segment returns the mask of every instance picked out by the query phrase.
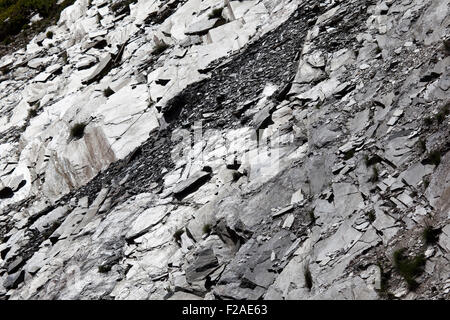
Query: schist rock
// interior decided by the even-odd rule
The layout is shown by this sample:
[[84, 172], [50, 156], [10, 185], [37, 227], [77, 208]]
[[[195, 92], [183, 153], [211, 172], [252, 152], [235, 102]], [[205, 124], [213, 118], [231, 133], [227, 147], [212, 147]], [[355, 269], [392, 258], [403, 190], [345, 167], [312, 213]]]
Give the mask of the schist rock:
[[188, 195], [196, 191], [203, 185], [210, 180], [211, 176], [211, 172], [201, 170], [193, 174], [187, 179], [177, 184], [173, 190], [173, 193], [176, 198], [180, 200], [184, 198]]
[[[20, 27], [38, 22], [43, 31], [36, 34], [35, 28], [10, 36], [0, 50], [0, 299], [118, 299], [161, 300], [166, 299], [239, 300], [384, 299], [392, 294], [401, 299], [448, 299], [450, 289], [448, 196], [450, 164], [448, 90], [450, 86], [448, 23], [449, 9], [447, 0], [401, 0], [307, 1], [275, 0], [221, 1], [217, 0], [123, 1], [77, 1], [60, 12], [59, 22], [34, 15]], [[399, 248], [406, 261], [419, 266], [410, 276], [398, 267]], [[184, 314], [214, 315], [215, 310], [188, 306]]]

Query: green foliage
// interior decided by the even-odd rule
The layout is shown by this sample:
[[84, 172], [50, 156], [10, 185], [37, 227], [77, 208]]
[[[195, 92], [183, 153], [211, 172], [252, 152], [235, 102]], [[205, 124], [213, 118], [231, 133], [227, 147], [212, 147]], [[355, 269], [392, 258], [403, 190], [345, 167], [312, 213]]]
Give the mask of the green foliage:
[[435, 151], [430, 152], [428, 156], [428, 162], [436, 166], [438, 166], [440, 164], [441, 160], [441, 154], [439, 150], [435, 150]]
[[366, 155], [365, 158], [364, 157], [366, 167], [368, 167], [376, 164], [381, 162], [382, 160], [383, 159], [379, 156], [375, 154], [375, 155], [370, 156]]
[[8, 45], [12, 43], [13, 41], [12, 37], [8, 36], [7, 36], [0, 42], [4, 45]]
[[366, 215], [370, 223], [373, 223], [376, 219], [376, 217], [375, 210], [372, 210], [368, 212], [367, 211]]
[[422, 139], [420, 139], [418, 143], [419, 143], [419, 147], [421, 152], [423, 153], [426, 152], [426, 140]]
[[129, 5], [137, 2], [137, 0], [122, 0], [124, 1], [119, 1], [112, 4], [110, 8], [111, 8], [112, 11], [118, 14], [121, 14], [125, 12], [125, 11], [129, 11]]
[[211, 13], [208, 16], [209, 19], [220, 18], [222, 17], [223, 7], [219, 8], [217, 8], [213, 9]]
[[169, 45], [163, 42], [160, 42], [162, 43], [156, 45], [152, 53], [155, 55], [158, 55], [165, 51], [168, 47], [169, 49]]
[[77, 123], [73, 125], [70, 130], [70, 137], [74, 139], [79, 139], [83, 137], [86, 124], [84, 123]]
[[428, 224], [422, 232], [422, 236], [426, 244], [432, 244], [437, 243], [438, 239], [439, 241], [439, 236], [441, 232], [441, 230], [433, 227], [429, 225]]
[[61, 57], [63, 61], [64, 64], [67, 64], [68, 62], [68, 56], [67, 51], [63, 51], [61, 55]]
[[12, 41], [11, 37], [21, 32], [29, 23], [32, 16], [37, 13], [44, 19], [36, 23], [37, 26], [44, 27], [50, 25], [53, 21], [58, 20], [62, 10], [76, 1], [74, 0], [66, 0], [58, 5], [56, 0], [0, 0], [0, 39], [3, 43]]
[[309, 289], [307, 290], [311, 290], [311, 289], [313, 285], [313, 281], [312, 276], [310, 271], [309, 266], [306, 266], [304, 270], [304, 278], [306, 286]]
[[107, 264], [103, 265], [98, 266], [98, 272], [101, 273], [106, 273], [110, 271], [111, 270], [111, 266]]
[[235, 182], [239, 180], [242, 176], [243, 175], [239, 172], [235, 170], [235, 171], [232, 172], [232, 176], [233, 182]]
[[180, 242], [181, 241], [181, 237], [184, 232], [184, 230], [182, 229], [180, 229], [176, 231], [173, 236], [176, 241], [176, 242]]
[[46, 34], [46, 37], [50, 39], [52, 39], [54, 34], [53, 33], [52, 31], [48, 31]]
[[450, 103], [447, 103], [446, 105], [442, 107], [440, 111], [436, 114], [435, 118], [438, 123], [439, 124], [440, 124], [444, 121], [446, 117], [450, 112]]
[[36, 116], [37, 114], [37, 110], [33, 108], [32, 108], [28, 110], [28, 118], [30, 119]]
[[433, 118], [429, 116], [425, 117], [423, 121], [426, 126], [430, 126], [432, 125], [434, 120], [436, 121], [438, 125], [441, 124], [450, 113], [450, 102], [443, 106]]
[[314, 210], [312, 209], [308, 211], [309, 219], [310, 219], [310, 223], [313, 225], [315, 224], [316, 218], [314, 214]]
[[315, 104], [315, 108], [318, 110], [320, 110], [320, 109], [324, 103], [324, 101], [318, 100]]
[[395, 267], [397, 271], [405, 280], [410, 290], [414, 290], [420, 285], [416, 282], [415, 278], [423, 273], [425, 264], [426, 262], [424, 254], [420, 254], [414, 257], [410, 258], [405, 255], [407, 249], [403, 248], [394, 252], [393, 258]]
[[428, 116], [426, 117], [425, 117], [423, 121], [425, 122], [423, 123], [427, 126], [430, 126], [433, 122], [432, 118]]
[[205, 224], [202, 229], [204, 235], [205, 234], [210, 234], [212, 230], [212, 228], [210, 224]]
[[2, 11], [13, 5], [18, 1], [16, 0], [0, 0], [0, 10]]
[[343, 156], [344, 160], [348, 160], [351, 159], [354, 155], [355, 154], [355, 150], [353, 149], [349, 151], [343, 154], [345, 155]]
[[369, 165], [369, 156], [366, 154], [364, 157], [364, 161], [367, 168]]

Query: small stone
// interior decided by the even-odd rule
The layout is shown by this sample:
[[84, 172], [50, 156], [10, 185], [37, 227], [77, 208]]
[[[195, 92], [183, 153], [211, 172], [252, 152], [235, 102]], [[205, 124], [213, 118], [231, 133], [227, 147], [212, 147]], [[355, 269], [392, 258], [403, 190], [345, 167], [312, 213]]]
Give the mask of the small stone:
[[434, 248], [431, 247], [429, 248], [425, 251], [425, 257], [428, 258], [429, 258], [434, 255], [435, 251]]
[[361, 64], [359, 68], [362, 70], [366, 70], [366, 69], [370, 68], [370, 65], [369, 65], [365, 63], [363, 64]]
[[296, 217], [292, 214], [290, 214], [285, 220], [283, 224], [282, 228], [286, 229], [290, 229], [294, 222], [295, 218]]
[[404, 192], [396, 198], [399, 200], [408, 207], [411, 207], [413, 205], [414, 201], [407, 193]]

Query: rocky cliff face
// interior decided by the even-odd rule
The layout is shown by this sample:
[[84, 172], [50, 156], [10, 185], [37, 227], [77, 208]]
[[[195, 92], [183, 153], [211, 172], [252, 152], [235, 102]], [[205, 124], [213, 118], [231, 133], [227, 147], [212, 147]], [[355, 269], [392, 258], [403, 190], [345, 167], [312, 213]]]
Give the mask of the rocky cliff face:
[[0, 286], [0, 297], [7, 299], [448, 299], [450, 290], [450, 160], [449, 148], [450, 24], [448, 0], [329, 0], [325, 1], [289, 0], [140, 0], [134, 1], [78, 0], [63, 11], [57, 25], [50, 27], [52, 38], [39, 34], [24, 48], [0, 58]]

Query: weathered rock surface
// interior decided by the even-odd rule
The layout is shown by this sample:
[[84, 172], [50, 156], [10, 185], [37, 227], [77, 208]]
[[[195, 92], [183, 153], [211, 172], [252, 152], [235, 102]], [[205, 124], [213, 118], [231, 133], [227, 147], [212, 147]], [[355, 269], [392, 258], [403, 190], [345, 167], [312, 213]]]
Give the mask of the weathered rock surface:
[[[161, 2], [141, 0], [114, 13], [111, 1], [79, 0], [62, 12], [52, 40], [38, 34], [25, 48], [0, 58], [0, 199], [0, 299], [382, 299], [387, 298], [450, 299], [450, 190], [449, 119], [450, 58], [448, 54], [449, 8], [446, 0], [353, 0], [349, 1], [267, 0], [237, 1], [194, 0]], [[424, 254], [425, 264], [413, 287], [409, 287], [393, 261], [394, 252], [403, 247], [410, 257]]]

